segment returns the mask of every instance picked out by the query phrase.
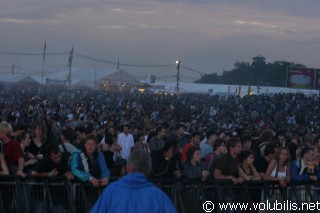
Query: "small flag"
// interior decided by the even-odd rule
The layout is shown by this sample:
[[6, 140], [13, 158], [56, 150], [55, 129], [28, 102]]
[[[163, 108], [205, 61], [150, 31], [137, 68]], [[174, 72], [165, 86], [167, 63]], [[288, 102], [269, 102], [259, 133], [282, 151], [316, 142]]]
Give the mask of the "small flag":
[[43, 56], [43, 61], [45, 61], [45, 57], [46, 47], [46, 41], [44, 45]]

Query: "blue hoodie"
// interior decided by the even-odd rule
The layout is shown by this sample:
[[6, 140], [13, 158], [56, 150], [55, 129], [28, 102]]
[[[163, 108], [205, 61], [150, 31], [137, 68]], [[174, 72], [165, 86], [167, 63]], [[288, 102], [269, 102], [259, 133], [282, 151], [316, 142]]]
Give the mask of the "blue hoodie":
[[[291, 172], [291, 178], [293, 181], [302, 182], [309, 182], [310, 180], [310, 174], [308, 174], [304, 173], [300, 175], [299, 173], [301, 168], [301, 159], [298, 159], [291, 162], [291, 168], [290, 166]], [[320, 177], [320, 171], [318, 167], [317, 166], [314, 170], [314, 175], [316, 175], [319, 180]]]
[[167, 195], [162, 191], [150, 182], [147, 179], [143, 174], [139, 173], [132, 173], [124, 177], [123, 177], [107, 186], [105, 190], [102, 193], [92, 209], [91, 208], [91, 213], [148, 213], [176, 213], [176, 210]]

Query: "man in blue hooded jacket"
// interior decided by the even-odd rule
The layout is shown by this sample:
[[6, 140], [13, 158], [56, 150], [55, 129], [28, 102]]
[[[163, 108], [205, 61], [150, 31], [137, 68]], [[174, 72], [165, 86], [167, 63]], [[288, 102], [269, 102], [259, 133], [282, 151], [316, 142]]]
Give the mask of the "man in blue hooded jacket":
[[167, 195], [149, 181], [146, 176], [150, 175], [151, 169], [151, 157], [143, 150], [136, 150], [130, 154], [127, 164], [127, 169], [128, 175], [110, 184], [102, 193], [92, 209], [90, 213], [105, 213], [109, 212], [116, 213], [145, 213], [175, 213], [176, 210]]
[[293, 181], [302, 182], [308, 182], [313, 181], [311, 182], [316, 182], [319, 180], [320, 176], [320, 171], [318, 165], [314, 165], [313, 160], [313, 158], [314, 152], [312, 148], [304, 148], [301, 152], [301, 154], [300, 158], [295, 160], [296, 161], [291, 162], [291, 178]]

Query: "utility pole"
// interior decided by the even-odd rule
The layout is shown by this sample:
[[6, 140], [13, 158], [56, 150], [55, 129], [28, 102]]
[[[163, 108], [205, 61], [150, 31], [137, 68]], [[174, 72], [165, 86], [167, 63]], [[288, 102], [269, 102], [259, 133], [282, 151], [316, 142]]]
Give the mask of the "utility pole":
[[43, 53], [43, 57], [42, 72], [42, 85], [43, 83], [44, 73], [45, 59], [46, 54], [45, 56], [46, 52], [46, 43], [45, 41]]
[[69, 69], [69, 73], [68, 77], [69, 87], [71, 87], [72, 76], [71, 75], [72, 62], [73, 58], [73, 53], [74, 49], [72, 45], [72, 51], [71, 49], [70, 55], [68, 60], [69, 64], [68, 65]]
[[96, 90], [96, 67], [95, 70], [95, 76], [94, 87]]
[[176, 62], [177, 66], [177, 82], [176, 91], [179, 92], [179, 88], [180, 74], [180, 67], [181, 61], [177, 60]]

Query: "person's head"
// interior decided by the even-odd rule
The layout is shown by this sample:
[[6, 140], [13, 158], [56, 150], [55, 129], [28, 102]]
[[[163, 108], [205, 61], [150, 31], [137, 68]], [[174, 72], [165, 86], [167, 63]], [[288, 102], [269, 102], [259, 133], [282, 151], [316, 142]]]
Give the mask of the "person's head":
[[272, 143], [268, 143], [270, 144], [267, 144], [264, 150], [264, 157], [267, 157], [273, 159], [275, 156], [275, 152], [276, 154], [277, 149], [276, 145]]
[[161, 138], [164, 138], [166, 135], [166, 131], [165, 127], [161, 126], [159, 126], [156, 128], [157, 134], [157, 136]]
[[147, 137], [147, 143], [150, 143], [151, 139], [158, 134], [157, 133], [157, 132], [153, 130], [151, 131], [150, 131]]
[[230, 132], [225, 131], [223, 135], [223, 138], [225, 142], [228, 142], [230, 140], [231, 136]]
[[312, 148], [306, 147], [308, 148], [303, 148], [301, 151], [301, 155], [300, 153], [301, 159], [305, 162], [309, 162], [313, 160], [313, 156], [314, 152]]
[[187, 154], [187, 161], [190, 162], [192, 161], [196, 162], [200, 162], [201, 160], [200, 152], [200, 148], [199, 147], [191, 146], [187, 151], [186, 156]]
[[316, 136], [318, 137], [315, 137], [314, 142], [316, 147], [320, 148], [320, 136]]
[[293, 136], [291, 140], [291, 143], [298, 145], [302, 144], [301, 143], [301, 141], [299, 137], [297, 136]]
[[240, 162], [244, 164], [252, 165], [254, 160], [253, 155], [253, 153], [249, 150], [245, 150], [241, 152], [239, 156]]
[[53, 162], [56, 164], [59, 164], [60, 163], [62, 158], [61, 151], [57, 144], [53, 144], [53, 143], [49, 145], [48, 145], [46, 150], [48, 158]]
[[6, 121], [2, 121], [0, 124], [0, 139], [11, 138], [13, 130], [12, 131], [12, 126], [7, 122]]
[[137, 135], [137, 142], [143, 142], [145, 138], [145, 136], [143, 132], [138, 132]]
[[278, 141], [278, 143], [281, 145], [279, 146], [284, 146], [286, 142], [286, 132], [283, 130], [281, 130], [277, 132], [276, 137]]
[[60, 138], [61, 136], [61, 141], [63, 142], [67, 141], [71, 143], [73, 142], [74, 137], [74, 133], [72, 129], [70, 128], [66, 128], [62, 130], [61, 134]]
[[182, 124], [178, 124], [177, 127], [177, 134], [181, 136], [184, 135], [186, 127], [184, 127], [186, 126]]
[[32, 129], [31, 133], [33, 138], [39, 138], [43, 141], [46, 141], [47, 135], [47, 126], [44, 120], [39, 119], [39, 120], [34, 121], [32, 125]]
[[105, 135], [105, 143], [111, 146], [114, 142], [115, 140], [112, 134], [108, 133], [106, 134]]
[[217, 139], [217, 133], [212, 129], [208, 130], [206, 133], [206, 137], [210, 144], [214, 144]]
[[81, 141], [85, 139], [87, 135], [87, 129], [83, 126], [78, 126], [75, 128], [75, 132], [77, 139]]
[[218, 138], [213, 145], [213, 149], [214, 151], [218, 151], [220, 153], [224, 153], [226, 151], [226, 147], [225, 142], [223, 139], [219, 138]]
[[85, 142], [84, 144], [85, 150], [88, 155], [93, 155], [97, 149], [98, 143], [97, 137], [95, 135], [91, 134], [90, 134], [85, 138]]
[[251, 142], [251, 137], [247, 135], [245, 135], [241, 137], [242, 147], [243, 145], [243, 150], [251, 150], [252, 140]]
[[129, 125], [124, 125], [123, 128], [123, 133], [126, 135], [130, 134], [129, 133], [129, 128], [130, 130]]
[[106, 131], [108, 133], [113, 134], [111, 135], [116, 136], [117, 132], [116, 133], [116, 128], [113, 126], [109, 126]]
[[275, 157], [276, 161], [284, 165], [288, 164], [289, 163], [291, 158], [290, 157], [290, 153], [289, 149], [285, 147], [281, 147], [277, 152]]
[[227, 143], [227, 147], [228, 153], [230, 153], [232, 155], [238, 156], [241, 152], [242, 148], [241, 141], [237, 138], [230, 138], [230, 139]]
[[201, 138], [201, 134], [198, 132], [194, 132], [191, 134], [190, 141], [194, 146], [200, 146]]
[[20, 123], [18, 124], [17, 125], [13, 127], [13, 131], [12, 136], [16, 137], [18, 135], [23, 131], [27, 131], [27, 127], [23, 124]]
[[30, 146], [31, 138], [30, 139], [30, 135], [27, 131], [23, 131], [19, 133], [16, 138], [16, 141], [22, 145], [26, 147]]
[[272, 130], [268, 129], [266, 129], [262, 131], [260, 137], [260, 141], [265, 142], [270, 142], [272, 140], [273, 134]]
[[260, 138], [260, 133], [258, 131], [255, 131], [251, 132], [251, 140], [254, 142], [258, 141]]
[[146, 151], [142, 150], [136, 150], [132, 152], [131, 152], [128, 158], [126, 166], [127, 168], [127, 172], [130, 173], [136, 172], [144, 174], [146, 176], [148, 176], [150, 174], [152, 167], [151, 157], [150, 156]]

